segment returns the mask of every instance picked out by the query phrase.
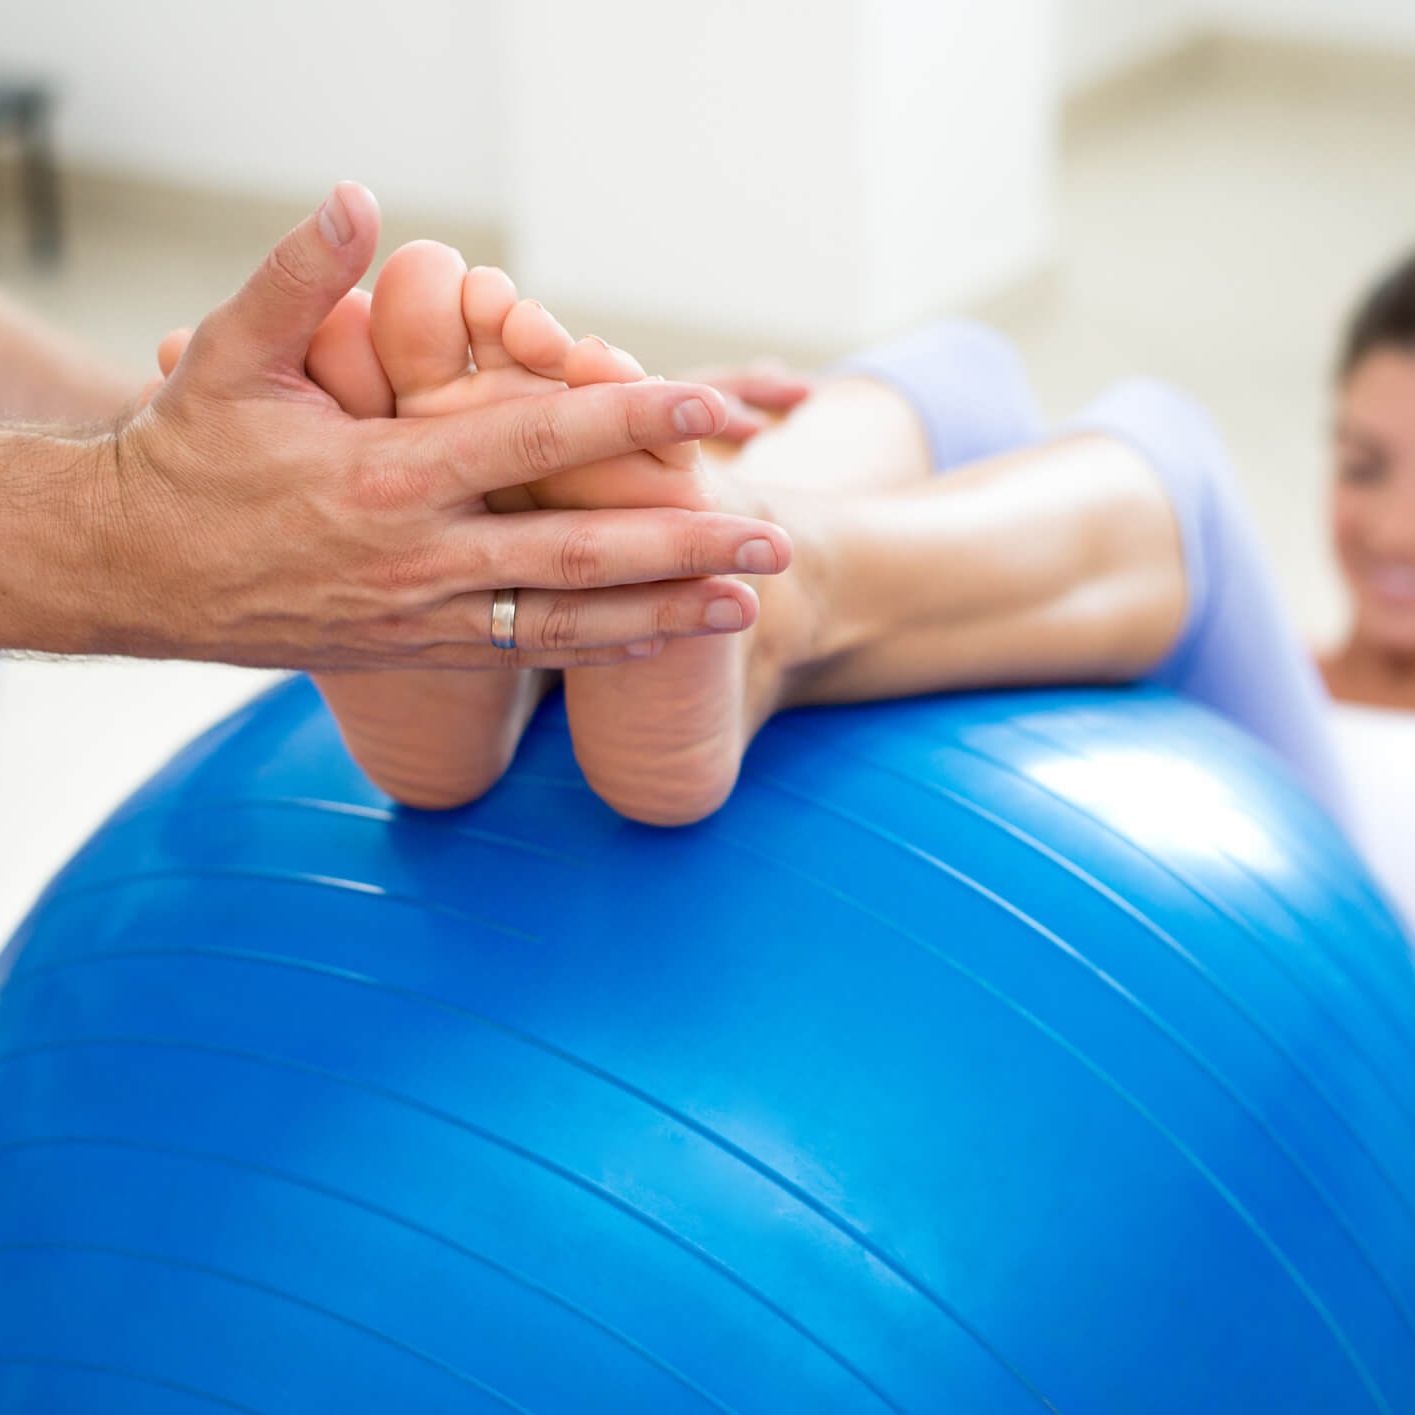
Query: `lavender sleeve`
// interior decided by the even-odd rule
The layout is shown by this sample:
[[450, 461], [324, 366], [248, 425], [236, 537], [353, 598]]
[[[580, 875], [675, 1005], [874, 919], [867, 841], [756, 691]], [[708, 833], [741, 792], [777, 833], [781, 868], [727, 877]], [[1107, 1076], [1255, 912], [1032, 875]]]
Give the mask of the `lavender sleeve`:
[[1312, 659], [1289, 618], [1216, 427], [1200, 405], [1181, 392], [1155, 380], [1137, 379], [1115, 385], [1063, 429], [1101, 432], [1125, 441], [1141, 453], [1163, 483], [1178, 519], [1190, 593], [1184, 626], [1174, 646], [1146, 678], [1205, 704], [1239, 724], [1272, 747], [1335, 816], [1346, 818], [1345, 799], [1330, 730], [1325, 694]]

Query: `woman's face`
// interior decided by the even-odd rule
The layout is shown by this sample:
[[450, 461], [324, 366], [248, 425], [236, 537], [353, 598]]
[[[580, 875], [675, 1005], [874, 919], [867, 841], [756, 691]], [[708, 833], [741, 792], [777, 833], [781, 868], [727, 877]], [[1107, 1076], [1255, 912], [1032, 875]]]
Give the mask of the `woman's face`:
[[1354, 600], [1356, 636], [1378, 651], [1415, 655], [1415, 353], [1392, 346], [1372, 350], [1355, 366], [1340, 390], [1335, 440], [1336, 478], [1333, 500], [1333, 532], [1338, 559]]

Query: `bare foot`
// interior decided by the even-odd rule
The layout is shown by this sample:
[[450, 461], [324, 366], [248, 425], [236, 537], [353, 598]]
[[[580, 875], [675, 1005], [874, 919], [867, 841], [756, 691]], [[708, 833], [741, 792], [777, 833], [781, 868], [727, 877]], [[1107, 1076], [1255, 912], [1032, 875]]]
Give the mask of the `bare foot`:
[[[530, 485], [536, 504], [585, 507], [669, 504], [691, 509], [717, 508], [785, 525], [802, 551], [784, 574], [765, 541], [758, 576], [746, 575], [740, 583], [754, 598], [723, 604], [718, 627], [729, 631], [719, 637], [672, 640], [652, 662], [568, 670], [564, 676], [567, 711], [577, 761], [593, 789], [619, 813], [646, 824], [673, 826], [694, 823], [715, 812], [732, 793], [747, 745], [762, 723], [801, 690], [801, 674], [822, 653], [820, 604], [830, 589], [830, 554], [839, 488], [901, 482], [915, 475], [917, 431], [893, 404], [904, 400], [881, 385], [855, 380], [827, 383], [820, 398], [824, 416], [805, 403], [784, 422], [761, 433], [741, 456], [704, 458], [696, 443], [656, 452], [675, 474], [619, 464], [577, 469]], [[534, 320], [544, 369], [558, 368], [568, 386], [642, 378], [645, 373], [629, 355], [593, 338], [569, 345], [569, 337], [540, 310]], [[834, 440], [859, 450], [872, 430], [881, 445], [862, 447], [870, 472], [861, 474]], [[508, 322], [508, 344], [519, 353], [519, 328]], [[903, 453], [889, 440], [904, 422]], [[825, 495], [820, 488], [822, 466], [827, 470]], [[838, 486], [828, 486], [839, 463]]]
[[[570, 670], [564, 675], [567, 712], [577, 760], [590, 786], [615, 810], [641, 822], [671, 826], [696, 821], [716, 810], [732, 791], [747, 738], [745, 671], [748, 647], [739, 634], [727, 632], [721, 636], [673, 640], [651, 662]], [[566, 472], [529, 485], [525, 491], [541, 507], [671, 506], [702, 511], [718, 505], [720, 491], [697, 444], [683, 444]], [[478, 328], [503, 314], [501, 350], [538, 374], [573, 386], [637, 380], [647, 375], [632, 357], [594, 337], [575, 342], [540, 305], [527, 301], [501, 312], [492, 294], [492, 276], [475, 270], [468, 278], [466, 312], [476, 350]], [[715, 628], [731, 632], [751, 626], [758, 607], [756, 593], [743, 581], [736, 596], [721, 599], [709, 610]], [[778, 569], [773, 548], [762, 542], [762, 573]]]
[[[434, 242], [415, 242], [390, 256], [371, 299], [349, 296], [316, 337], [307, 360], [309, 372], [350, 411], [363, 415], [430, 416], [574, 385], [642, 379], [643, 370], [625, 354], [594, 338], [575, 342], [538, 303], [520, 300], [502, 271], [481, 267], [469, 272], [457, 252]], [[612, 806], [639, 819], [670, 823], [699, 817], [719, 805], [731, 789], [741, 749], [739, 655], [725, 641], [730, 632], [753, 623], [759, 604], [750, 586], [728, 582], [704, 627], [704, 639], [671, 641], [655, 659], [609, 669], [577, 669], [567, 674], [567, 699], [578, 757], [590, 783]], [[425, 808], [455, 807], [481, 794], [500, 776], [549, 680], [546, 675], [437, 670], [320, 676], [318, 680], [354, 755], [375, 782], [400, 801]], [[493, 508], [669, 506], [700, 510], [714, 504], [709, 477], [695, 443], [624, 457], [555, 475], [495, 499]], [[763, 572], [777, 568], [775, 550], [762, 541]]]
[[[400, 802], [424, 809], [448, 809], [480, 797], [504, 774], [532, 712], [554, 680], [550, 673], [523, 671], [411, 670], [315, 675], [315, 680], [338, 722], [349, 751], [373, 782]], [[355, 417], [424, 416], [445, 411], [443, 391], [467, 370], [467, 338], [459, 310], [465, 266], [454, 250], [422, 242], [393, 254], [379, 278], [375, 297], [357, 289], [345, 297], [314, 337], [307, 355], [307, 372]]]

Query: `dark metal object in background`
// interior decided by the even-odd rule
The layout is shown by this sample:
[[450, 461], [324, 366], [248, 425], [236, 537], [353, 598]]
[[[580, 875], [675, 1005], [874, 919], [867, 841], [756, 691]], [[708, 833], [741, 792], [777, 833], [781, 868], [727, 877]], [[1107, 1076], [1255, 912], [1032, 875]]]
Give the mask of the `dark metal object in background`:
[[22, 186], [31, 254], [36, 261], [52, 262], [60, 256], [62, 244], [59, 192], [51, 125], [53, 95], [42, 83], [0, 78], [0, 133], [12, 133], [19, 139]]

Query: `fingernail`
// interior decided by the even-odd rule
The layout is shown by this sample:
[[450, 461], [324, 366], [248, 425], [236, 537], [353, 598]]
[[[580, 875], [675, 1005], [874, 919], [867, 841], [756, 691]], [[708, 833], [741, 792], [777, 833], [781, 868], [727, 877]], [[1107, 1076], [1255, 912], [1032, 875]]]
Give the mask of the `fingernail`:
[[692, 437], [705, 436], [711, 432], [715, 424], [715, 420], [708, 406], [701, 398], [692, 397], [678, 405], [673, 414], [673, 423], [679, 433]]
[[772, 574], [778, 570], [778, 560], [775, 550], [770, 541], [760, 538], [744, 543], [738, 551], [736, 562], [737, 568], [743, 572], [757, 574]]
[[715, 630], [740, 630], [744, 624], [744, 615], [741, 605], [733, 598], [723, 597], [711, 601], [707, 606], [704, 613], [704, 620], [707, 626]]
[[606, 340], [596, 335], [586, 335], [587, 341], [593, 344], [602, 350], [608, 351], [611, 347]]
[[337, 248], [347, 243], [354, 234], [354, 225], [337, 186], [325, 200], [318, 212], [318, 226], [321, 234], [328, 244]]
[[661, 641], [641, 641], [626, 645], [626, 652], [629, 657], [638, 658], [648, 658], [656, 656], [661, 650], [662, 646]]

